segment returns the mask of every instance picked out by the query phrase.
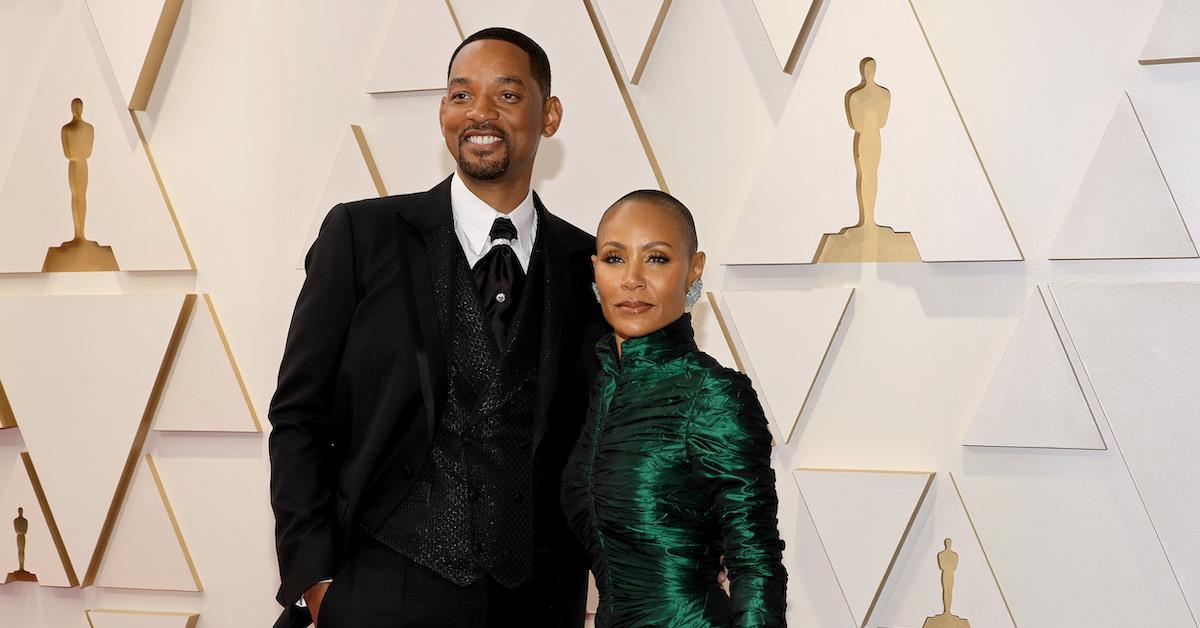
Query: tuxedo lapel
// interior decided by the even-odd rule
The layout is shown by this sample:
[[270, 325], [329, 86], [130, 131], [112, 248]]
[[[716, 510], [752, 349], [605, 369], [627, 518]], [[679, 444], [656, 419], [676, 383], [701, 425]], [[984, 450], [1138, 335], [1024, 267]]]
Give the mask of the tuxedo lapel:
[[453, 240], [453, 227], [450, 200], [450, 177], [428, 192], [397, 208], [397, 243], [400, 248], [400, 261], [408, 266], [400, 272], [409, 278], [403, 299], [408, 311], [409, 329], [396, 331], [411, 334], [418, 341], [417, 360], [427, 416], [429, 434], [433, 434], [446, 389], [446, 359], [447, 333], [445, 316], [449, 307], [447, 290], [435, 289], [435, 283], [448, 281], [449, 240]]
[[574, 310], [573, 295], [570, 284], [569, 265], [571, 261], [564, 245], [564, 239], [558, 219], [550, 215], [535, 193], [535, 206], [538, 213], [538, 226], [543, 256], [543, 300], [541, 349], [536, 405], [533, 448], [535, 452], [549, 425], [548, 411], [564, 365], [561, 364], [563, 355], [559, 340], [562, 332], [564, 317]]

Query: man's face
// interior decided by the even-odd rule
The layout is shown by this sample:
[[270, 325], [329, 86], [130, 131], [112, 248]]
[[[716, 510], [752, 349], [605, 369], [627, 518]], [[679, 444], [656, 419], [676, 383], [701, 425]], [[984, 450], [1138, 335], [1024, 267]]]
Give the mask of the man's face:
[[544, 97], [532, 76], [529, 55], [515, 45], [499, 40], [480, 40], [465, 46], [456, 57], [450, 69], [446, 95], [441, 101], [439, 120], [446, 145], [463, 175], [479, 181], [518, 180], [531, 174], [540, 137], [550, 137], [557, 129], [562, 111], [557, 99]]

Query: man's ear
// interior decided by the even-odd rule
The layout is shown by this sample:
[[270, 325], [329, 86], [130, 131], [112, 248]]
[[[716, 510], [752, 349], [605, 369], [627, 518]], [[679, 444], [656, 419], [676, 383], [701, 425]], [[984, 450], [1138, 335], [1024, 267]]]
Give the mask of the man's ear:
[[542, 136], [547, 138], [553, 136], [557, 131], [561, 123], [563, 114], [563, 109], [560, 99], [556, 96], [552, 96], [546, 99], [544, 110]]
[[443, 96], [440, 100], [438, 111], [439, 128], [444, 128], [444, 124], [445, 112], [447, 101], [447, 97]]

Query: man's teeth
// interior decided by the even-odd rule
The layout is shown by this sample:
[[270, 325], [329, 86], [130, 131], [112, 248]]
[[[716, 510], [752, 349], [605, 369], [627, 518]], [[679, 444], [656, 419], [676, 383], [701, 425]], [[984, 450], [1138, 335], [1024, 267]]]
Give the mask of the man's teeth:
[[499, 136], [492, 136], [471, 136], [467, 138], [470, 143], [480, 145], [488, 145], [500, 141]]

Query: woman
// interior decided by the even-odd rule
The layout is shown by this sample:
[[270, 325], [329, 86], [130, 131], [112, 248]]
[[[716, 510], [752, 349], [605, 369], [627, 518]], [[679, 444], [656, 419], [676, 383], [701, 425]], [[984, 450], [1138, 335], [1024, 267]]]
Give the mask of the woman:
[[[592, 258], [598, 301], [614, 331], [596, 346], [601, 371], [592, 393], [590, 415], [563, 474], [563, 505], [570, 524], [589, 552], [600, 596], [596, 626], [784, 626], [786, 578], [777, 528], [777, 501], [770, 461], [770, 437], [762, 410], [748, 379], [697, 350], [687, 307], [700, 298], [705, 254], [698, 251], [694, 222], [686, 206], [664, 192], [642, 190], [628, 194], [607, 210], [598, 227], [597, 252]], [[728, 597], [718, 583], [723, 558], [732, 590]]]

